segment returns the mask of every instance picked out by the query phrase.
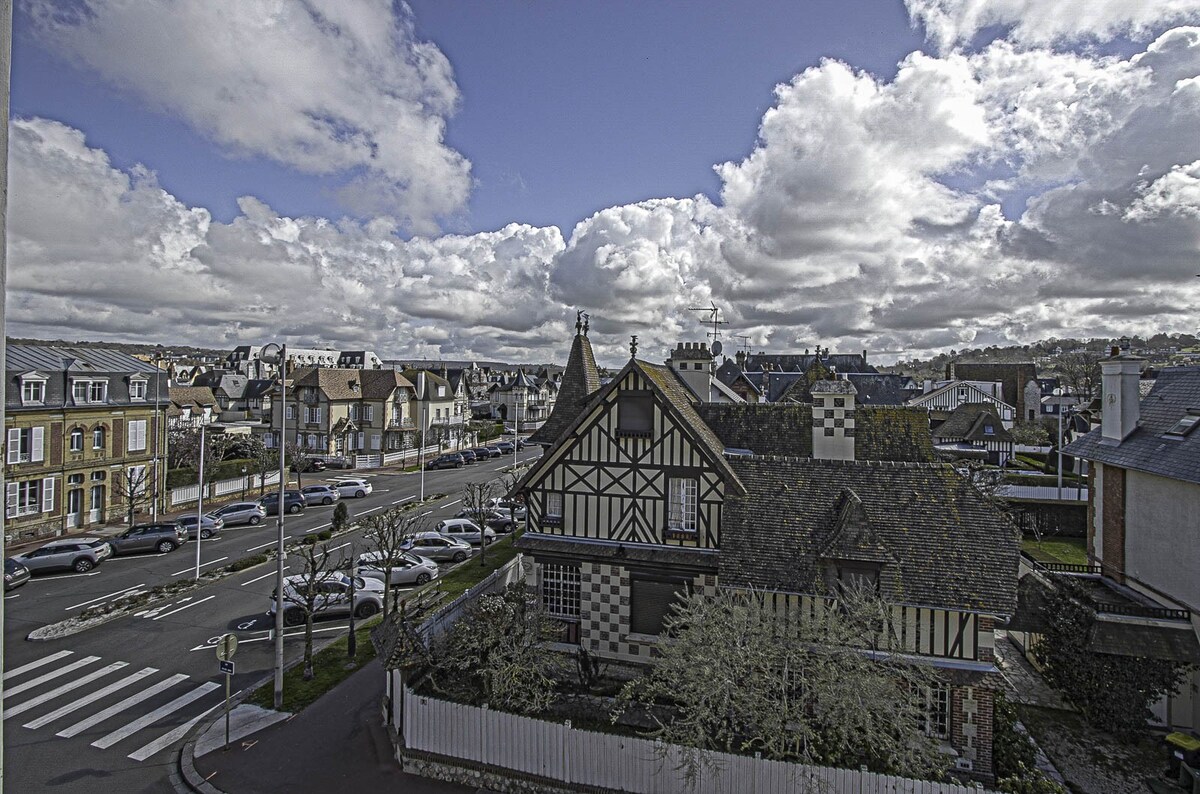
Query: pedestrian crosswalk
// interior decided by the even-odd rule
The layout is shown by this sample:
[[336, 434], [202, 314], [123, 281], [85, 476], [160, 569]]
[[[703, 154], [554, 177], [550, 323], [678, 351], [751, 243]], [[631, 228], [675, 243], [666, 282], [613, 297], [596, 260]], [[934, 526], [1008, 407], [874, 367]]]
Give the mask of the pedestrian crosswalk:
[[[5, 672], [3, 719], [6, 723], [22, 714], [34, 717], [21, 726], [31, 730], [58, 727], [55, 737], [71, 738], [93, 729], [98, 735], [90, 744], [101, 751], [126, 742], [122, 747], [134, 748], [126, 756], [140, 763], [180, 741], [193, 726], [219, 706], [219, 684], [209, 681], [189, 683], [189, 676], [183, 673], [161, 676], [158, 668], [148, 667], [122, 677], [130, 662], [119, 660], [106, 663], [98, 656], [76, 657], [73, 651], [60, 651]], [[44, 708], [51, 710], [37, 716], [33, 713]], [[17, 697], [27, 693], [31, 696], [24, 699]], [[125, 698], [108, 703], [123, 694]], [[189, 718], [180, 724], [180, 717]]]

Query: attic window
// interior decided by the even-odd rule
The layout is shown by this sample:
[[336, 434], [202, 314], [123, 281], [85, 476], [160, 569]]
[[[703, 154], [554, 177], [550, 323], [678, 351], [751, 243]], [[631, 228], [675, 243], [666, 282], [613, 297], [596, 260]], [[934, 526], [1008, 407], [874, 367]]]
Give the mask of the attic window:
[[985, 435], [994, 435], [994, 427], [991, 423], [983, 425], [983, 431]]
[[619, 394], [617, 404], [617, 435], [647, 437], [652, 434], [653, 420], [653, 396], [648, 392], [624, 392]]
[[1164, 435], [1179, 438], [1184, 438], [1190, 434], [1200, 422], [1200, 409], [1189, 409], [1189, 413], [1176, 422]]

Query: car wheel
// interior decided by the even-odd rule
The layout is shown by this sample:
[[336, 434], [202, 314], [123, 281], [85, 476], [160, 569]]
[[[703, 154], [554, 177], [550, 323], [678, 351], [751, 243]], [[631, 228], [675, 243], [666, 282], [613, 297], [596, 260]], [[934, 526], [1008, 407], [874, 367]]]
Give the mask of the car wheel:
[[285, 626], [293, 627], [305, 624], [306, 617], [304, 611], [300, 609], [289, 609], [284, 611], [284, 622]]
[[250, 517], [248, 523], [253, 526], [258, 525], [262, 520], [260, 516], [255, 515]]
[[365, 491], [360, 489], [361, 490], [357, 490], [355, 494], [356, 498], [364, 498], [366, 495]]
[[453, 562], [461, 562], [467, 558], [467, 552], [460, 550], [454, 554], [453, 558]]
[[173, 542], [168, 540], [164, 540], [159, 542], [156, 547], [158, 552], [163, 553], [168, 553], [172, 551], [176, 548], [176, 544]]
[[212, 536], [212, 531], [208, 529], [202, 529], [200, 533], [200, 538], [204, 540], [210, 539]]
[[459, 462], [457, 462], [454, 464], [455, 468], [461, 468], [463, 467], [463, 463]]
[[299, 504], [293, 504], [288, 508], [288, 512], [294, 514], [300, 512], [301, 508]]
[[416, 585], [423, 585], [429, 582], [431, 577], [428, 573], [422, 573], [417, 576], [416, 581]]
[[371, 617], [379, 611], [378, 605], [371, 601], [366, 601], [359, 605], [355, 612], [356, 617], [361, 619]]
[[323, 505], [331, 505], [333, 500], [329, 497], [325, 497], [322, 502]]
[[89, 559], [85, 558], [80, 558], [73, 563], [73, 568], [76, 572], [83, 573], [90, 571], [95, 567], [94, 563]]

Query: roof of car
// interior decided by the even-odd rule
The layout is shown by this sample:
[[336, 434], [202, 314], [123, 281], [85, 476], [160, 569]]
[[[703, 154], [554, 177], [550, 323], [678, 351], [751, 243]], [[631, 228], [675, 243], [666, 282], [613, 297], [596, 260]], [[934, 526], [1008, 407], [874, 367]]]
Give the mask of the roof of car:
[[75, 538], [54, 540], [44, 544], [40, 548], [83, 544], [95, 542], [101, 540], [99, 537], [84, 537], [82, 538]]

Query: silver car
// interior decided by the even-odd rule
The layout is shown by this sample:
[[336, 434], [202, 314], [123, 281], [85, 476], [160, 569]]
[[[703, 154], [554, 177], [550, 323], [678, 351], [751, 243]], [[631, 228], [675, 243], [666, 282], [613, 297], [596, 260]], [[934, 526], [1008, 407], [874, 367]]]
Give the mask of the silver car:
[[112, 555], [112, 550], [107, 541], [100, 538], [87, 537], [52, 541], [33, 551], [16, 555], [12, 559], [33, 573], [37, 573], [58, 570], [73, 570], [80, 573], [88, 572]]
[[373, 488], [370, 482], [362, 479], [341, 479], [332, 484], [343, 498], [363, 498], [372, 493]]
[[392, 559], [390, 574], [386, 570], [383, 556], [379, 551], [363, 553], [358, 559], [358, 572], [360, 576], [382, 581], [386, 576], [391, 586], [412, 584], [422, 585], [438, 577], [438, 567], [436, 562], [405, 552]]
[[[318, 592], [314, 606], [314, 615], [328, 616], [347, 615], [353, 610], [356, 617], [363, 618], [369, 617], [380, 611], [383, 605], [383, 583], [377, 579], [357, 577], [354, 583], [355, 588], [353, 606], [350, 597], [351, 581], [348, 575], [331, 570], [316, 582]], [[306, 623], [306, 600], [302, 593], [309, 583], [308, 577], [304, 575], [286, 577], [284, 581], [284, 624], [290, 626], [297, 626]], [[274, 617], [276, 593], [272, 593], [268, 615]]]
[[[200, 525], [199, 539], [206, 540], [219, 535], [224, 526], [224, 522], [222, 518], [207, 514], [202, 517]], [[189, 539], [197, 539], [197, 517], [193, 514], [177, 518], [177, 523], [187, 531]]]
[[425, 558], [438, 561], [460, 562], [470, 556], [472, 550], [470, 544], [458, 539], [446, 537], [436, 532], [421, 532], [407, 539], [402, 545], [403, 549]]
[[310, 506], [318, 504], [323, 505], [330, 505], [339, 500], [341, 495], [336, 489], [328, 485], [310, 485], [302, 488], [301, 491], [306, 504]]
[[266, 516], [266, 509], [257, 502], [234, 502], [223, 506], [207, 514], [208, 516], [222, 519], [225, 526], [248, 524], [253, 526], [261, 523]]
[[496, 534], [492, 528], [486, 528], [481, 532], [480, 528], [471, 520], [466, 518], [452, 518], [439, 522], [436, 526], [436, 531], [443, 536], [473, 544], [479, 544], [481, 540], [481, 535], [485, 535], [489, 545], [493, 542]]

